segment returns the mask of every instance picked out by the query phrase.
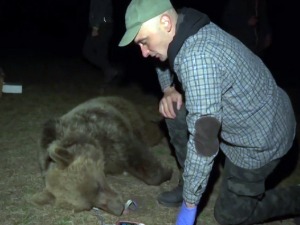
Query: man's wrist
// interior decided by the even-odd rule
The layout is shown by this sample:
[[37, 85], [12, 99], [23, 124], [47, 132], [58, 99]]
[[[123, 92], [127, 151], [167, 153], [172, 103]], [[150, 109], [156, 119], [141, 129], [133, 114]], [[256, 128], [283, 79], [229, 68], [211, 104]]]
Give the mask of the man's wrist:
[[197, 205], [192, 203], [185, 202], [186, 207], [189, 208], [193, 208], [197, 207]]
[[165, 92], [163, 93], [169, 92], [175, 89], [175, 87], [174, 86], [170, 86], [166, 88], [165, 88], [163, 92]]

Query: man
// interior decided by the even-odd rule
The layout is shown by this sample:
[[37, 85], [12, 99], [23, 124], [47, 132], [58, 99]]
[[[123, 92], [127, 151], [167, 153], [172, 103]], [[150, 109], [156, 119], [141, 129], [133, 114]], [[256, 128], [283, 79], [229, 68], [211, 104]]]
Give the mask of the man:
[[[169, 0], [132, 0], [127, 9], [125, 17], [126, 27], [126, 32], [118, 46], [125, 46], [133, 41], [140, 46], [143, 57], [151, 56], [163, 61], [168, 60], [170, 69], [157, 69], [159, 79], [164, 95], [159, 104], [159, 112], [168, 119], [178, 120], [176, 110], [181, 110], [184, 106], [187, 111], [186, 117], [182, 122], [187, 124], [188, 131], [187, 152], [184, 163], [183, 184], [183, 201], [177, 217], [176, 225], [193, 225], [195, 220], [197, 208], [207, 184], [214, 160], [220, 148], [226, 156], [223, 177], [223, 182], [215, 208], [215, 218], [221, 224], [253, 224], [283, 216], [295, 216], [300, 214], [300, 185], [281, 189], [265, 190], [264, 182], [290, 148], [294, 140], [296, 123], [290, 100], [285, 92], [277, 86], [270, 72], [260, 59], [237, 39], [224, 31], [210, 21], [206, 15], [198, 11], [188, 8], [184, 8], [176, 12]], [[185, 96], [180, 94], [172, 84], [175, 77], [180, 81]], [[169, 129], [171, 139], [174, 130]], [[186, 139], [185, 135], [176, 137]]]
[[113, 9], [112, 0], [91, 0], [90, 5], [89, 18], [89, 22], [90, 30], [88, 34], [84, 43], [83, 50], [83, 56], [91, 63], [98, 68], [103, 70], [104, 76], [104, 82], [107, 84], [111, 82], [118, 74], [119, 76], [120, 71], [112, 65], [109, 58], [110, 46], [111, 39], [113, 32]]

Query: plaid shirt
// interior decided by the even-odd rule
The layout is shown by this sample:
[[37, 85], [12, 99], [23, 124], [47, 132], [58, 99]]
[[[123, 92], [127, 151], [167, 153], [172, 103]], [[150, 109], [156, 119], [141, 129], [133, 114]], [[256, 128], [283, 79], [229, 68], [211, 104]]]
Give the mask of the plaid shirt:
[[[174, 61], [174, 69], [185, 93], [185, 102], [188, 113], [187, 122], [190, 135], [187, 148], [187, 154], [183, 176], [184, 180], [184, 190], [183, 195], [185, 200], [190, 203], [198, 204], [207, 184], [216, 154], [210, 157], [204, 157], [197, 153], [194, 142], [195, 124], [197, 120], [204, 116], [214, 117], [221, 123], [220, 142], [220, 148], [228, 158], [237, 166], [248, 169], [259, 168], [273, 160], [282, 157], [291, 147], [295, 133], [295, 118], [290, 101], [286, 93], [277, 86], [270, 72], [260, 59], [235, 38], [222, 30], [212, 22], [202, 28], [195, 34], [186, 39]], [[168, 70], [163, 71], [157, 68], [160, 83], [163, 90], [171, 84], [171, 78]]]

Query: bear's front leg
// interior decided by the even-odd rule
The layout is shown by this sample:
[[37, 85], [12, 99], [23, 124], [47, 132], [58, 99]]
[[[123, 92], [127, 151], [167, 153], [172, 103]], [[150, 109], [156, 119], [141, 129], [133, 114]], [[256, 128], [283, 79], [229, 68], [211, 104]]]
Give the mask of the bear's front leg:
[[159, 185], [164, 182], [171, 179], [172, 175], [172, 169], [163, 166], [161, 162], [153, 154], [145, 143], [138, 141], [133, 141], [128, 152], [128, 157], [126, 168], [127, 172], [140, 179], [149, 185]]

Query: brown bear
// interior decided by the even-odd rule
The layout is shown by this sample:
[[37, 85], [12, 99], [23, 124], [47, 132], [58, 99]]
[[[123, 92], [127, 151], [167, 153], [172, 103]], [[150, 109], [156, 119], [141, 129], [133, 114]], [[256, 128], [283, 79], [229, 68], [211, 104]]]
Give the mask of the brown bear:
[[146, 121], [144, 115], [136, 108], [134, 104], [123, 98], [111, 96], [94, 98], [79, 105], [58, 119], [51, 119], [44, 124], [41, 140], [40, 165], [45, 181], [45, 187], [43, 191], [33, 196], [33, 202], [38, 205], [52, 204], [58, 207], [70, 209], [77, 211], [89, 210], [94, 207], [98, 208], [115, 215], [121, 215], [124, 207], [120, 194], [112, 189], [106, 180], [106, 175], [126, 172], [140, 179], [149, 185], [159, 185], [172, 177], [172, 170], [163, 166], [148, 148], [158, 140], [158, 125], [150, 121]]

